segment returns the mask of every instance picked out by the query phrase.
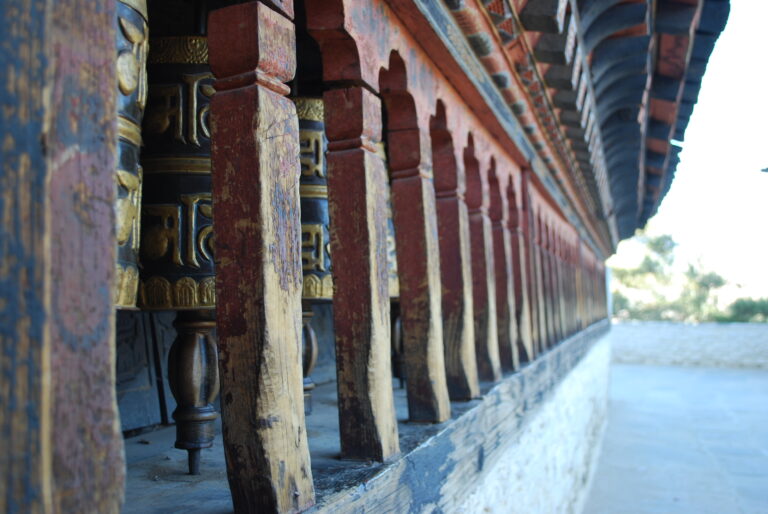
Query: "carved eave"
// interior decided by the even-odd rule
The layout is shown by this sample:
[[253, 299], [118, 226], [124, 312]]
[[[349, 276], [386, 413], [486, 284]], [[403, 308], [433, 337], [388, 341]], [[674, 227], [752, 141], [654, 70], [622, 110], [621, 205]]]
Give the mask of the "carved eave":
[[570, 163], [570, 172], [582, 186], [582, 195], [592, 198], [593, 214], [605, 223], [606, 238], [614, 248], [618, 238], [613, 202], [606, 172], [606, 161], [603, 151], [602, 136], [597, 124], [596, 96], [587, 63], [584, 38], [580, 30], [580, 21], [577, 9], [567, 0], [536, 0], [519, 3], [519, 18], [525, 29], [526, 41], [530, 46], [539, 76], [552, 99], [560, 128], [565, 135], [573, 158]]
[[684, 141], [685, 131], [697, 99], [708, 60], [717, 39], [724, 28], [730, 8], [728, 0], [681, 1], [676, 2], [666, 1], [658, 3], [655, 21], [655, 39], [654, 68], [649, 95], [649, 105], [645, 112], [645, 148], [638, 185], [638, 215], [637, 226], [644, 226], [647, 221], [657, 210], [660, 203], [670, 186], [678, 163], [681, 146], [675, 143]]
[[568, 138], [583, 180], [599, 198], [615, 244], [617, 240], [630, 236], [652, 216], [671, 183], [681, 147], [672, 141], [681, 141], [696, 99], [707, 60], [727, 18], [729, 7], [728, 0], [534, 0], [519, 2], [519, 17], [526, 30], [526, 39], [530, 42], [538, 71], [545, 81], [558, 112], [560, 124]]

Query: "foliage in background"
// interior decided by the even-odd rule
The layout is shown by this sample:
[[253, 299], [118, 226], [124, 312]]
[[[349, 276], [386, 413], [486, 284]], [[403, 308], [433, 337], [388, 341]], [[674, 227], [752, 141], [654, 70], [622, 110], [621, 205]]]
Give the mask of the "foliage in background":
[[640, 232], [636, 237], [645, 246], [645, 256], [636, 268], [612, 268], [613, 282], [613, 310], [615, 316], [625, 319], [685, 321], [737, 321], [768, 322], [768, 299], [738, 299], [723, 312], [718, 308], [717, 290], [726, 284], [725, 278], [714, 272], [702, 270], [700, 266], [689, 264], [685, 273], [675, 273], [673, 269], [675, 242], [670, 235], [651, 237]]

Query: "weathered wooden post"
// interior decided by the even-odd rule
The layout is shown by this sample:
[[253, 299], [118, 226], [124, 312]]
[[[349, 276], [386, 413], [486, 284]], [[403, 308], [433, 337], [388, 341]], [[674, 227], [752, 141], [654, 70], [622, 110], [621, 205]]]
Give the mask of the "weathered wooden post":
[[494, 258], [494, 272], [496, 291], [495, 301], [496, 305], [500, 363], [505, 371], [513, 371], [519, 367], [519, 360], [517, 343], [518, 333], [516, 317], [515, 298], [514, 294], [510, 235], [507, 222], [508, 210], [506, 206], [506, 197], [501, 195], [501, 186], [493, 163], [489, 179], [490, 200], [489, 217], [491, 221], [492, 239]]
[[520, 220], [521, 214], [518, 199], [512, 179], [511, 178], [507, 191], [509, 213], [508, 220], [511, 241], [515, 300], [517, 327], [518, 325], [518, 355], [521, 363], [533, 361], [534, 357], [534, 347], [532, 331], [532, 312], [531, 299], [529, 295], [529, 280], [527, 272], [527, 260], [524, 233]]
[[299, 179], [301, 173], [298, 120], [293, 102], [286, 97], [296, 64], [292, 0], [263, 3], [259, 1], [231, 6], [212, 12], [209, 18], [210, 67], [216, 78], [216, 92], [211, 103], [213, 191], [216, 202], [216, 263], [217, 317], [221, 371], [223, 433], [228, 477], [236, 512], [290, 512], [303, 510], [315, 503], [304, 415], [301, 351], [302, 324], [301, 293], [302, 284]]
[[386, 166], [379, 152], [382, 136], [381, 101], [372, 91], [376, 89], [373, 76], [362, 75], [361, 53], [346, 26], [343, 1], [307, 0], [306, 5], [309, 34], [319, 43], [323, 61], [323, 79], [329, 89], [324, 94], [326, 132], [328, 137], [329, 199], [331, 226], [331, 253], [334, 259], [334, 316], [341, 450], [342, 459], [389, 460], [400, 452], [392, 389], [390, 304], [387, 241]]
[[418, 123], [414, 99], [407, 90], [407, 78], [404, 64], [398, 55], [393, 53], [390, 57], [389, 68], [380, 75], [382, 94], [387, 110], [386, 136], [396, 242], [400, 306], [408, 394], [409, 420], [420, 422], [442, 422], [450, 417], [450, 407], [445, 373], [442, 326], [439, 256], [434, 188], [430, 163], [422, 161], [422, 146], [429, 143], [428, 134]]
[[115, 394], [115, 225], [118, 97], [116, 3], [104, 2], [95, 10], [91, 2], [75, 1], [8, 0], [0, 3], [0, 15], [6, 24], [0, 35], [0, 105], [0, 186], [0, 312], [0, 344], [2, 375], [0, 393], [0, 510], [7, 512], [120, 512], [125, 477], [124, 454]]
[[443, 339], [448, 387], [451, 400], [470, 400], [479, 394], [476, 357], [474, 347], [474, 326], [472, 296], [472, 269], [470, 257], [470, 238], [468, 210], [464, 199], [465, 181], [463, 162], [456, 155], [452, 137], [446, 126], [445, 108], [442, 102], [438, 102], [435, 115], [431, 120], [431, 143], [436, 195], [436, 206], [440, 251], [440, 262], [442, 289]]
[[486, 181], [482, 180], [478, 162], [474, 154], [474, 148], [471, 144], [465, 149], [464, 164], [467, 176], [467, 192], [466, 199], [468, 208], [471, 239], [475, 345], [479, 379], [494, 382], [501, 378], [501, 368], [499, 360], [496, 308], [493, 244], [490, 220], [488, 216], [489, 199]]

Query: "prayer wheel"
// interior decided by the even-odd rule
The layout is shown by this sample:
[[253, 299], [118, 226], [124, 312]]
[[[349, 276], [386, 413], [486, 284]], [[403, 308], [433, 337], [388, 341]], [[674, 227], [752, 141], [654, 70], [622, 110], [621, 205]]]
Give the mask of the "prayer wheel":
[[[190, 31], [189, 35], [152, 37], [148, 59], [149, 93], [143, 125], [144, 148], [142, 154], [144, 177], [140, 255], [141, 267], [139, 306], [146, 310], [173, 310], [178, 312], [175, 324], [177, 336], [168, 355], [168, 378], [177, 406], [173, 413], [177, 428], [176, 447], [189, 451], [189, 474], [199, 474], [200, 449], [212, 446], [218, 414], [213, 405], [219, 389], [217, 346], [214, 338], [215, 320], [215, 292], [210, 137], [208, 119], [210, 99], [214, 93], [213, 76], [209, 68], [206, 36]], [[204, 16], [206, 10], [197, 9]]]
[[117, 117], [118, 131], [116, 177], [117, 190], [115, 206], [116, 220], [117, 257], [115, 278], [114, 303], [117, 308], [135, 308], [139, 280], [138, 261], [142, 171], [139, 161], [141, 142], [141, 124], [147, 97], [147, 84], [146, 63], [148, 48], [148, 33], [146, 0], [123, 0], [117, 2], [116, 58], [118, 95], [117, 100]]
[[333, 283], [331, 269], [328, 196], [326, 155], [327, 143], [324, 126], [324, 112], [322, 99], [301, 97], [292, 99], [296, 106], [299, 124], [300, 156], [301, 169], [300, 182], [301, 230], [301, 254], [303, 274], [302, 306], [303, 314], [302, 344], [305, 408], [307, 414], [311, 413], [311, 392], [315, 385], [310, 376], [316, 362], [318, 350], [317, 338], [311, 323], [312, 315], [312, 304], [331, 302], [333, 295]]

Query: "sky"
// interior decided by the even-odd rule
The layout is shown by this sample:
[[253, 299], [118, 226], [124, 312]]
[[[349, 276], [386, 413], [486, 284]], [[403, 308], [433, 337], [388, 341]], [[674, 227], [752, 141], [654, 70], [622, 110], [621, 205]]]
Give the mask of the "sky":
[[[768, 166], [768, 35], [764, 24], [768, 17], [768, 0], [731, 0], [731, 12], [726, 28], [718, 40], [706, 71], [698, 101], [685, 134], [681, 159], [672, 185], [657, 213], [649, 222], [646, 232], [651, 235], [670, 234], [679, 246], [675, 249], [676, 269], [685, 269], [689, 262], [720, 274], [729, 282], [720, 295], [731, 300], [740, 297], [768, 297], [768, 174], [760, 171]], [[631, 267], [640, 261], [639, 242], [629, 240], [619, 244], [616, 254], [607, 263], [612, 266]]]

